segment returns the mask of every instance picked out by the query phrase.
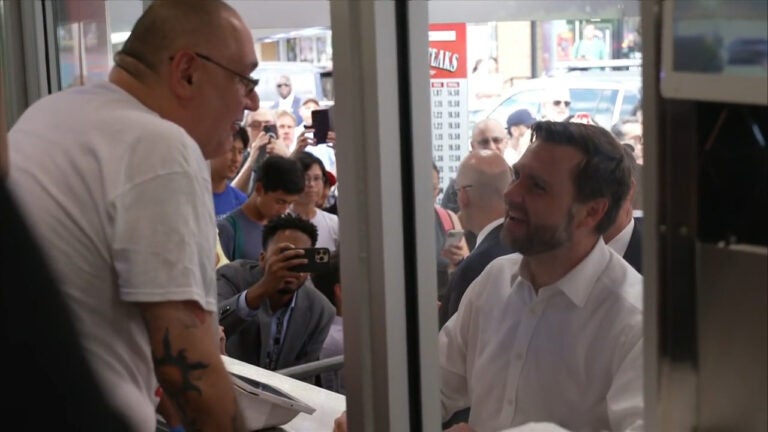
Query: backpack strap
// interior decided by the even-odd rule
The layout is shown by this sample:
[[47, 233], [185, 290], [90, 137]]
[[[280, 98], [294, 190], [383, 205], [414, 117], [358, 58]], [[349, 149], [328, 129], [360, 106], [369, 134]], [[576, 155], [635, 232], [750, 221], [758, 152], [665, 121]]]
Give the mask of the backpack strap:
[[454, 225], [452, 220], [446, 209], [442, 208], [441, 206], [435, 205], [435, 209], [440, 219], [445, 232], [453, 229]]
[[243, 241], [241, 233], [239, 227], [239, 223], [232, 213], [224, 217], [228, 224], [232, 227], [233, 231], [233, 240], [234, 246], [233, 255], [230, 261], [233, 261], [241, 258], [242, 254], [243, 246]]

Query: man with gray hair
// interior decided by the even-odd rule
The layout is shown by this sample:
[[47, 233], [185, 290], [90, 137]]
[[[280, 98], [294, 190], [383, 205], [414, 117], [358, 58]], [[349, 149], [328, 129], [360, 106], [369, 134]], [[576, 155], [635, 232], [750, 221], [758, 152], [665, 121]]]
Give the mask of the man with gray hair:
[[543, 93], [541, 101], [541, 120], [564, 121], [569, 117], [570, 113], [571, 97], [569, 88], [563, 86], [558, 84], [552, 84]]

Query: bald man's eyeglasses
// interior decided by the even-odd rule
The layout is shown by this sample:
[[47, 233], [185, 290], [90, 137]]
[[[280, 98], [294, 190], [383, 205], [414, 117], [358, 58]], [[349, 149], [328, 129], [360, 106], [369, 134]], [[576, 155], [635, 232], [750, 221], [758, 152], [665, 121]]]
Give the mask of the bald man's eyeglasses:
[[566, 108], [569, 107], [571, 105], [571, 101], [567, 101], [555, 100], [551, 102], [554, 106], [559, 107], [562, 103]]
[[492, 137], [488, 138], [488, 137], [477, 140], [475, 140], [475, 144], [477, 145], [484, 146], [489, 146], [491, 142], [496, 145], [502, 144], [506, 139], [507, 138], [503, 137], [495, 136], [496, 137]]
[[259, 79], [249, 77], [238, 72], [222, 64], [203, 54], [194, 51], [195, 56], [196, 56], [221, 68], [228, 72], [232, 73], [234, 75], [239, 79], [245, 90], [246, 96], [251, 94], [259, 84]]

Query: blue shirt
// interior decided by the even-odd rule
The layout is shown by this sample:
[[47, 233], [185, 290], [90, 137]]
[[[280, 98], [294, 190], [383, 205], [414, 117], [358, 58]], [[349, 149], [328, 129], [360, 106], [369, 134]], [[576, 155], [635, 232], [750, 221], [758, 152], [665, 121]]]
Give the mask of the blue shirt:
[[218, 219], [236, 209], [240, 207], [247, 199], [247, 197], [244, 193], [228, 184], [223, 192], [219, 193], [214, 192], [213, 197], [216, 217]]
[[255, 309], [250, 309], [247, 305], [244, 291], [238, 296], [237, 307], [237, 313], [244, 319], [253, 319], [260, 313], [271, 314], [270, 325], [270, 336], [267, 342], [268, 352], [267, 356], [269, 364], [268, 369], [274, 370], [285, 339], [285, 335], [292, 312], [295, 307], [296, 297], [295, 292], [289, 305], [280, 309], [272, 314], [268, 299], [265, 300], [265, 305], [260, 305]]

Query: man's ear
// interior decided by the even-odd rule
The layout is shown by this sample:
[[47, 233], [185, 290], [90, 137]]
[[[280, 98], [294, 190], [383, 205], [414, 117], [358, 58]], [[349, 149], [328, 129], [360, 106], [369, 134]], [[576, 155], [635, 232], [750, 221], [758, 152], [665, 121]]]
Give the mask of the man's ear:
[[636, 182], [634, 178], [632, 178], [631, 181], [630, 189], [628, 194], [627, 199], [630, 203], [634, 203], [634, 197], [636, 190]]
[[341, 298], [342, 294], [341, 284], [340, 283], [336, 283], [333, 288], [334, 294], [336, 297]]
[[600, 221], [607, 211], [609, 203], [607, 198], [599, 198], [582, 205], [582, 208], [576, 213], [582, 213], [577, 215], [577, 227], [582, 227], [594, 230], [594, 228]]
[[457, 196], [459, 206], [460, 210], [462, 208], [467, 208], [471, 201], [469, 195], [465, 189], [464, 193], [458, 193]]
[[199, 64], [199, 60], [192, 52], [177, 52], [177, 54], [171, 59], [169, 68], [170, 72], [171, 90], [178, 96], [185, 98], [191, 96], [193, 90], [192, 88], [195, 82], [196, 69]]
[[262, 267], [263, 267], [265, 261], [266, 255], [265, 251], [263, 250], [262, 250], [259, 255], [259, 266]]
[[254, 186], [254, 194], [258, 196], [258, 197], [262, 197], [264, 194], [264, 190], [263, 186], [261, 182], [256, 182]]

